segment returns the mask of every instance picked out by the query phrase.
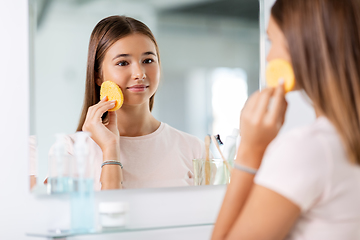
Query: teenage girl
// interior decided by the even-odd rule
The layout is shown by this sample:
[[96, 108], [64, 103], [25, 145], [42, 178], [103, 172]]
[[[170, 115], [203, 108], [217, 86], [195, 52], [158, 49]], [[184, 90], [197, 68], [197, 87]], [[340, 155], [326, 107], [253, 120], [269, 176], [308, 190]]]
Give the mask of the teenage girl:
[[[107, 189], [153, 187], [184, 186], [193, 184], [192, 159], [204, 157], [204, 144], [195, 137], [175, 129], [155, 119], [151, 112], [160, 79], [160, 57], [157, 43], [150, 29], [143, 23], [130, 17], [120, 16], [111, 16], [102, 20], [95, 26], [90, 39], [88, 54], [85, 96], [82, 113], [77, 130], [90, 132], [93, 140], [90, 144], [91, 156], [95, 157], [95, 175], [98, 189]], [[109, 80], [115, 82], [122, 90], [124, 97], [124, 104], [119, 110], [112, 112], [107, 111], [114, 107], [115, 102], [106, 100], [107, 98], [100, 99], [100, 87], [103, 82]]]
[[[236, 165], [214, 228], [212, 239], [300, 239], [352, 240], [360, 239], [360, 73], [360, 2], [355, 0], [278, 0], [272, 8], [268, 31], [269, 38], [272, 44], [267, 60], [282, 59], [290, 62], [294, 70], [297, 88], [304, 90], [312, 101], [317, 115], [316, 121], [309, 126], [297, 129], [276, 138], [284, 119], [286, 107], [283, 84], [275, 89], [269, 88], [250, 97], [241, 115], [241, 130], [242, 140], [238, 150]], [[268, 109], [271, 97], [273, 101]], [[255, 176], [253, 170], [258, 170]]]

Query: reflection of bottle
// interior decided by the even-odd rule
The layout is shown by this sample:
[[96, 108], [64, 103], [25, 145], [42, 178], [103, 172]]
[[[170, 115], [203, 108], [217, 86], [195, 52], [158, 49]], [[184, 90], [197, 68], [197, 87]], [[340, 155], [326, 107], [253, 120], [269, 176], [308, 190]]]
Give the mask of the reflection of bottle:
[[48, 183], [47, 185], [48, 193], [62, 193], [71, 191], [71, 180], [70, 176], [71, 172], [70, 161], [70, 156], [66, 150], [66, 134], [56, 134], [56, 141], [54, 145], [53, 150], [50, 156], [49, 173]]
[[86, 132], [76, 132], [76, 141], [74, 147], [74, 151], [76, 159], [77, 167], [76, 175], [74, 175], [74, 188], [71, 197], [71, 227], [73, 231], [78, 232], [87, 232], [91, 231], [94, 227], [94, 196], [93, 181], [93, 177], [91, 169], [93, 167], [90, 162], [89, 151], [87, 143], [87, 139], [89, 138], [90, 134]]
[[227, 137], [226, 136], [223, 152], [223, 154], [225, 158], [229, 163], [232, 167], [233, 166], [234, 160], [236, 153], [236, 145], [237, 139], [239, 135], [239, 130], [235, 128], [234, 128], [231, 135]]

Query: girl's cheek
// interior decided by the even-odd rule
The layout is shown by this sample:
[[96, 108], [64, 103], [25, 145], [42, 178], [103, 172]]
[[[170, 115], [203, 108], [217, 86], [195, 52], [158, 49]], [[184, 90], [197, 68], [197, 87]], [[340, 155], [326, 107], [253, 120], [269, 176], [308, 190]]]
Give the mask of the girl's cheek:
[[267, 62], [269, 62], [274, 59], [274, 58], [273, 54], [274, 56], [273, 51], [274, 53], [273, 47], [271, 47], [268, 53], [267, 58], [266, 57]]

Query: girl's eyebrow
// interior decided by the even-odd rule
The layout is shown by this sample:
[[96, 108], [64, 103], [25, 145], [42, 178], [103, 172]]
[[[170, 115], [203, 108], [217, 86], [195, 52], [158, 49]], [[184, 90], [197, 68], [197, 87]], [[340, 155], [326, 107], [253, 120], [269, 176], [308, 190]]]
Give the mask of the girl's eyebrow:
[[[112, 60], [114, 60], [121, 57], [128, 57], [132, 55], [130, 54], [119, 54], [115, 56]], [[154, 52], [150, 51], [144, 53], [141, 55], [154, 55], [156, 58], [156, 54]]]
[[156, 54], [153, 52], [149, 51], [142, 54], [143, 55], [154, 55], [156, 58]]
[[112, 60], [116, 60], [114, 59], [122, 57], [127, 57], [131, 55], [129, 54], [119, 54], [115, 56]]

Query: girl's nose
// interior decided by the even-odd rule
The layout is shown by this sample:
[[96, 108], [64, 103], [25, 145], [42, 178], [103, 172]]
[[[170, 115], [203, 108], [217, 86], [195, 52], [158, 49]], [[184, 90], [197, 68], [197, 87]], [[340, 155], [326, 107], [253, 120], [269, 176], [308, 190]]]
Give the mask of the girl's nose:
[[133, 79], [136, 80], [142, 80], [146, 78], [145, 71], [143, 67], [139, 64], [134, 64], [133, 71]]

